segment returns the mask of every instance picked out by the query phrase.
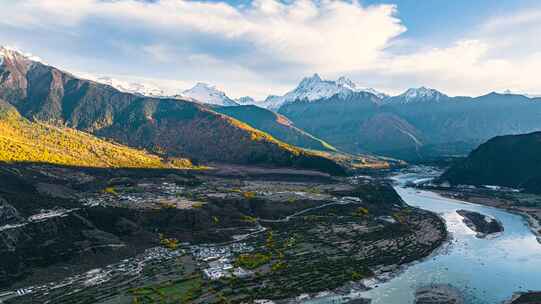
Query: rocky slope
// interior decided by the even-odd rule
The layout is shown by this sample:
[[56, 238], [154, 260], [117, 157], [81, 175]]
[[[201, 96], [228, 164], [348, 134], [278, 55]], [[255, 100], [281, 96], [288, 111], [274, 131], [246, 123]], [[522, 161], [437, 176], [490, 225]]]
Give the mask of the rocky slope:
[[227, 116], [217, 113], [204, 105], [184, 100], [152, 98], [121, 92], [109, 86], [79, 78], [50, 66], [32, 60], [15, 51], [8, 51], [0, 67], [0, 98], [13, 105], [22, 116], [34, 120], [77, 129], [102, 137], [110, 138], [127, 145], [146, 149], [174, 157], [187, 157], [199, 160], [248, 164], [263, 164], [275, 166], [289, 166], [316, 169], [335, 174], [343, 174], [343, 169], [331, 160], [307, 152], [279, 141], [266, 134]]
[[541, 131], [529, 134], [494, 137], [476, 149], [464, 160], [454, 165], [445, 172], [440, 179], [455, 184], [492, 185], [498, 185], [516, 188], [523, 188], [529, 191], [541, 193]]

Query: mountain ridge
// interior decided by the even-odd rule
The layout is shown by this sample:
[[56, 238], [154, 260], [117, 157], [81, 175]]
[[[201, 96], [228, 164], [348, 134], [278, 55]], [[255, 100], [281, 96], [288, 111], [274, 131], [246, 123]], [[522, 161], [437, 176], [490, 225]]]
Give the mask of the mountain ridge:
[[235, 101], [227, 96], [223, 91], [219, 90], [215, 86], [205, 83], [200, 82], [190, 89], [183, 91], [179, 97], [190, 98], [194, 100], [202, 103], [223, 106], [238, 106], [239, 104]]
[[221, 107], [215, 108], [216, 111], [225, 114], [238, 120], [242, 121], [255, 128], [263, 131], [282, 141], [287, 142], [299, 147], [309, 149], [325, 151], [336, 151], [336, 148], [304, 131], [294, 126], [294, 124], [282, 115], [254, 105], [244, 105], [235, 107]]
[[[520, 95], [490, 93], [479, 97], [450, 97], [433, 89], [421, 88], [421, 92], [408, 91], [396, 97], [391, 97], [383, 102], [374, 95], [372, 99], [359, 94], [345, 97], [339, 95], [309, 102], [298, 101], [284, 105], [277, 111], [287, 117], [299, 127], [343, 151], [350, 153], [364, 153], [368, 152], [413, 161], [450, 156], [465, 155], [483, 142], [494, 136], [509, 134], [521, 134], [540, 130], [541, 104], [537, 100]], [[364, 102], [366, 107], [359, 106]]]
[[53, 126], [38, 122], [32, 122], [20, 116], [16, 109], [0, 99], [0, 162], [42, 162], [59, 165], [107, 168], [166, 168], [189, 169], [197, 168], [187, 159], [174, 158], [168, 159], [144, 151], [131, 148], [97, 138], [87, 133], [67, 128]]
[[441, 182], [446, 181], [452, 184], [493, 185], [504, 186], [514, 188], [523, 188], [527, 191], [541, 193], [541, 132], [527, 133], [529, 134], [497, 136], [482, 144], [469, 154], [467, 158], [451, 166], [439, 179]]
[[344, 174], [344, 169], [329, 159], [308, 152], [279, 141], [268, 135], [234, 119], [218, 113], [202, 104], [179, 99], [145, 97], [121, 92], [110, 86], [78, 78], [53, 67], [29, 60], [19, 54], [14, 57], [6, 59], [0, 67], [0, 97], [15, 107], [21, 115], [29, 119], [72, 128], [91, 133], [101, 138], [109, 138], [131, 147], [141, 148], [173, 157], [186, 157], [202, 161], [212, 161], [245, 164], [264, 164], [278, 166], [288, 166], [320, 170], [333, 174]]

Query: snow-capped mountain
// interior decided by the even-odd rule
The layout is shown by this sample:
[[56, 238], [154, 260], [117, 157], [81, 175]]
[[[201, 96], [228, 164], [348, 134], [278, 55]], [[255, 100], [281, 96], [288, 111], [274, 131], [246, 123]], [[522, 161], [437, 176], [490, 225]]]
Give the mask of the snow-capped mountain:
[[3, 47], [0, 47], [0, 65], [3, 65], [4, 61], [6, 57], [10, 56], [10, 52], [8, 52], [8, 50]]
[[296, 100], [304, 100], [313, 101], [339, 94], [347, 94], [356, 90], [355, 84], [350, 80], [344, 77], [340, 77], [337, 81], [332, 81], [324, 80], [317, 74], [312, 75], [314, 76], [304, 78], [294, 90], [287, 93], [282, 97], [284, 103], [292, 102]]
[[283, 96], [273, 95], [269, 95], [265, 100], [260, 103], [262, 107], [272, 110], [276, 110], [280, 108], [280, 107], [284, 102]]
[[[83, 78], [88, 79], [103, 84], [109, 85], [123, 92], [152, 97], [166, 97], [167, 93], [161, 88], [155, 85], [131, 82], [124, 81], [110, 77], [97, 77], [93, 75], [83, 75]], [[7, 60], [12, 60], [25, 61], [31, 64], [34, 62], [38, 62], [45, 64], [42, 59], [29, 53], [25, 53], [13, 48], [0, 46], [0, 66]]]
[[351, 80], [350, 79], [343, 76], [342, 76], [338, 78], [336, 82], [334, 82], [337, 87], [348, 90], [354, 91], [358, 90], [357, 87], [357, 85]]
[[435, 89], [424, 87], [418, 88], [411, 88], [407, 90], [403, 93], [397, 96], [394, 96], [387, 99], [386, 102], [391, 103], [407, 103], [420, 102], [435, 101], [439, 101], [450, 98], [448, 96]]
[[370, 93], [378, 97], [379, 99], [384, 100], [390, 97], [391, 96], [387, 94], [379, 91], [375, 89], [371, 88], [365, 88], [361, 90], [361, 91]]
[[347, 78], [342, 76], [335, 81], [328, 80], [324, 80], [317, 74], [312, 75], [314, 76], [304, 78], [296, 88], [282, 96], [270, 95], [266, 100], [262, 102], [262, 105], [270, 109], [276, 110], [284, 104], [294, 102], [298, 100], [313, 101], [331, 97], [337, 95], [346, 96], [354, 92], [368, 92], [373, 94], [382, 99], [386, 98], [387, 95], [370, 88], [366, 89], [358, 87], [354, 82]]
[[246, 96], [242, 97], [235, 99], [235, 102], [241, 105], [255, 105], [259, 104], [255, 101], [255, 99], [249, 96]]
[[24, 59], [29, 60], [27, 61], [39, 62], [44, 63], [41, 58], [38, 57], [28, 53], [25, 53], [17, 49], [9, 47], [1, 46], [0, 47], [0, 65], [3, 65], [5, 60]]
[[96, 82], [109, 85], [113, 87], [122, 92], [135, 94], [144, 96], [153, 97], [167, 97], [168, 95], [165, 90], [157, 86], [151, 84], [131, 82], [124, 81], [109, 77], [99, 77], [94, 79]]
[[214, 86], [204, 83], [197, 83], [193, 88], [186, 90], [182, 92], [181, 97], [187, 97], [202, 103], [224, 106], [235, 106], [240, 105], [230, 98], [223, 92], [219, 90]]

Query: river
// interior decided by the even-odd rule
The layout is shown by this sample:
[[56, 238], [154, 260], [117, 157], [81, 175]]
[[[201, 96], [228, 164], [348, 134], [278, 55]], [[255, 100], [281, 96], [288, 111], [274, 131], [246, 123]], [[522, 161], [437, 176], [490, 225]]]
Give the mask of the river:
[[[375, 287], [367, 292], [363, 293], [363, 297], [371, 298], [374, 304], [396, 304], [413, 303], [415, 290], [420, 287], [432, 284], [449, 284], [463, 291], [467, 304], [489, 304], [500, 303], [511, 298], [513, 292], [533, 290], [541, 290], [541, 247], [523, 217], [498, 209], [442, 197], [436, 193], [405, 187], [406, 183], [426, 178], [423, 172], [397, 175], [393, 178], [396, 182], [395, 189], [405, 202], [410, 205], [437, 213], [444, 219], [451, 237], [450, 241], [428, 258], [413, 264], [392, 279]], [[505, 231], [499, 237], [484, 239], [475, 238], [475, 233], [464, 224], [461, 217], [455, 211], [459, 209], [471, 210], [494, 217], [503, 223]]]

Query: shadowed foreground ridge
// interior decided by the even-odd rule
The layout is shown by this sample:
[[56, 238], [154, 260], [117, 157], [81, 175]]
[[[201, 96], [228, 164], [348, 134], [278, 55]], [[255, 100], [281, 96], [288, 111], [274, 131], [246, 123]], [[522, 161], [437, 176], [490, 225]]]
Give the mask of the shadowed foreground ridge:
[[521, 188], [532, 192], [541, 193], [541, 131], [528, 134], [520, 135], [499, 136], [492, 139], [481, 145], [475, 150], [464, 160], [459, 162], [444, 173], [440, 179], [455, 184], [492, 185], [497, 185], [515, 188]]

